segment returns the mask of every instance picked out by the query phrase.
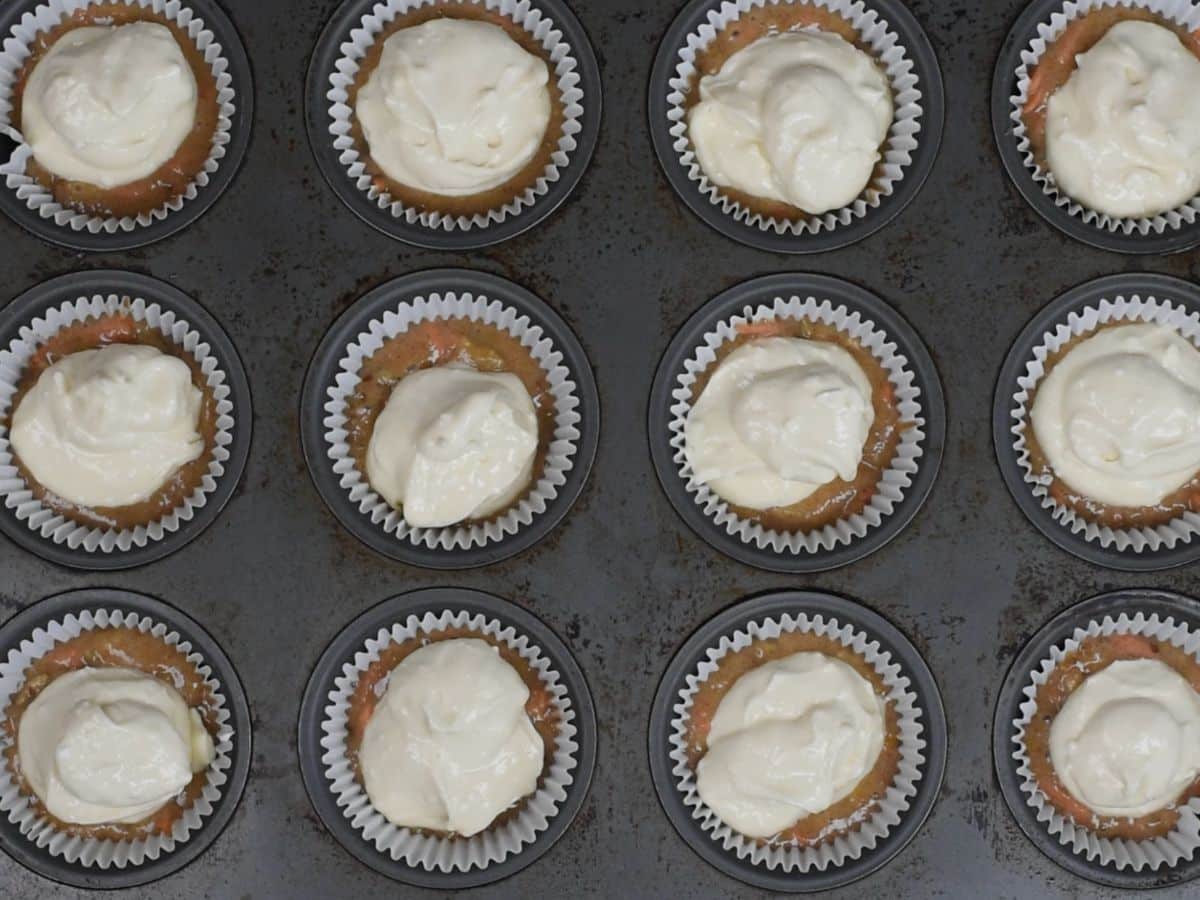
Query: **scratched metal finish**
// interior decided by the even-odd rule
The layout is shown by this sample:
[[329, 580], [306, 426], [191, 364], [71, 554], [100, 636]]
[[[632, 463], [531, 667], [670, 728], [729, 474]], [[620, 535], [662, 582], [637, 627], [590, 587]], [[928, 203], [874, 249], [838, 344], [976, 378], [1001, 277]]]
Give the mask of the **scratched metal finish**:
[[[992, 143], [987, 106], [992, 61], [1021, 1], [920, 0], [912, 5], [939, 53], [948, 108], [942, 154], [924, 191], [894, 224], [857, 246], [811, 258], [788, 260], [726, 241], [688, 213], [667, 186], [649, 146], [644, 107], [650, 59], [678, 4], [607, 0], [572, 4], [595, 44], [605, 78], [605, 115], [596, 158], [574, 196], [547, 223], [501, 247], [462, 255], [419, 251], [390, 241], [358, 221], [320, 180], [304, 139], [301, 100], [307, 57], [334, 0], [226, 0], [251, 56], [258, 91], [255, 130], [245, 166], [227, 194], [190, 229], [146, 250], [83, 257], [39, 242], [0, 220], [0, 293], [4, 302], [43, 278], [85, 267], [125, 267], [170, 280], [218, 315], [244, 357], [257, 409], [251, 458], [240, 490], [216, 524], [178, 554], [143, 569], [110, 575], [68, 573], [0, 541], [0, 603], [7, 615], [50, 593], [87, 585], [116, 585], [161, 596], [199, 618], [232, 656], [250, 697], [256, 730], [250, 783], [234, 821], [206, 855], [167, 881], [128, 893], [143, 898], [416, 896], [358, 864], [316, 822], [301, 786], [294, 746], [298, 702], [310, 667], [335, 631], [368, 606], [398, 591], [429, 585], [462, 585], [497, 592], [536, 612], [570, 643], [591, 683], [600, 726], [600, 758], [590, 797], [572, 830], [533, 868], [471, 896], [754, 896], [699, 861], [668, 826], [650, 786], [644, 731], [653, 690], [669, 656], [699, 622], [754, 592], [797, 585], [841, 592], [886, 615], [912, 638], [939, 678], [950, 724], [950, 752], [944, 792], [924, 830], [891, 866], [836, 896], [1118, 897], [1060, 871], [1023, 838], [1003, 805], [991, 771], [988, 728], [997, 687], [1017, 647], [1051, 614], [1077, 599], [1118, 586], [1147, 585], [1200, 594], [1197, 569], [1138, 576], [1100, 570], [1058, 551], [1026, 522], [1000, 483], [990, 443], [989, 410], [994, 379], [1010, 341], [1039, 307], [1068, 286], [1106, 273], [1143, 268], [1194, 278], [1196, 255], [1131, 260], [1076, 244], [1041, 221], [1006, 181]], [[305, 472], [297, 432], [298, 393], [309, 355], [336, 313], [382, 279], [431, 266], [472, 266], [513, 278], [553, 304], [579, 334], [596, 369], [605, 420], [594, 475], [576, 508], [545, 544], [502, 564], [466, 573], [423, 572], [375, 556], [343, 532], [319, 500]], [[855, 280], [893, 303], [917, 328], [933, 352], [947, 390], [949, 435], [940, 481], [910, 529], [874, 556], [833, 573], [793, 578], [758, 572], [719, 556], [683, 527], [654, 482], [644, 432], [645, 402], [654, 367], [671, 334], [702, 301], [738, 280], [799, 267]], [[21, 899], [85, 896], [37, 878], [0, 856], [0, 893]], [[1154, 896], [1184, 897], [1181, 887]]]

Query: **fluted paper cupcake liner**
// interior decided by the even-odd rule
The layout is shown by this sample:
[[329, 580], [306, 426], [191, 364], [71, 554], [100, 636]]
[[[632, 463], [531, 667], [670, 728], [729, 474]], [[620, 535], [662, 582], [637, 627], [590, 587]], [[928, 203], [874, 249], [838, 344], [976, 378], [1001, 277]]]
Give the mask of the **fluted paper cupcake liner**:
[[1037, 693], [1057, 666], [1087, 638], [1123, 634], [1138, 634], [1179, 647], [1200, 661], [1200, 632], [1192, 632], [1183, 622], [1139, 612], [1131, 617], [1125, 612], [1116, 617], [1106, 616], [1100, 621], [1093, 620], [1073, 631], [1072, 636], [1050, 649], [1050, 656], [1042, 660], [1030, 674], [1019, 709], [1021, 715], [1012, 721], [1014, 750], [1012, 757], [1018, 764], [1017, 772], [1021, 779], [1020, 788], [1029, 806], [1036, 810], [1037, 818], [1060, 843], [1093, 862], [1136, 871], [1173, 866], [1183, 860], [1191, 860], [1200, 844], [1200, 797], [1179, 808], [1180, 817], [1175, 827], [1165, 836], [1143, 841], [1100, 837], [1061, 813], [1051, 804], [1035, 778], [1024, 739], [1026, 730], [1037, 710]]
[[1169, 300], [1133, 294], [1128, 297], [1118, 295], [1070, 314], [1051, 331], [1046, 332], [1017, 380], [1018, 390], [1013, 396], [1011, 408], [1013, 447], [1022, 476], [1043, 509], [1050, 511], [1053, 519], [1072, 533], [1118, 551], [1151, 552], [1189, 542], [1200, 532], [1200, 515], [1189, 511], [1165, 524], [1153, 527], [1115, 529], [1089, 521], [1055, 500], [1048, 491], [1054, 475], [1034, 473], [1026, 440], [1026, 429], [1031, 427], [1029, 404], [1038, 384], [1044, 375], [1046, 359], [1075, 337], [1086, 334], [1107, 323], [1154, 323], [1174, 329], [1194, 344], [1200, 345], [1200, 316]]
[[[574, 462], [580, 435], [580, 401], [576, 384], [560, 353], [538, 324], [512, 307], [480, 295], [447, 291], [404, 301], [368, 325], [346, 349], [338, 364], [340, 371], [334, 383], [326, 388], [324, 424], [327, 456], [342, 487], [365, 517], [398, 540], [433, 549], [465, 549], [499, 541], [531, 523], [556, 496]], [[435, 528], [410, 527], [401, 514], [372, 488], [365, 473], [359, 470], [347, 441], [347, 402], [359, 384], [361, 365], [387, 341], [420, 322], [440, 319], [471, 319], [504, 331], [520, 342], [544, 371], [555, 408], [555, 429], [540, 476], [507, 512], [482, 522]]]
[[[225, 472], [234, 425], [232, 395], [227, 376], [199, 333], [174, 312], [139, 298], [96, 294], [67, 301], [42, 313], [20, 329], [16, 338], [0, 352], [0, 499], [30, 530], [57, 544], [94, 553], [111, 553], [144, 546], [177, 531], [203, 508]], [[217, 407], [216, 431], [207, 472], [191, 495], [157, 521], [125, 529], [103, 528], [80, 524], [38, 501], [16, 466], [8, 431], [12, 402], [27, 365], [39, 346], [65, 327], [102, 315], [126, 313], [160, 332], [197, 362]]]
[[566, 166], [577, 147], [585, 101], [576, 53], [552, 20], [530, 0], [473, 0], [488, 9], [501, 13], [527, 32], [540, 44], [551, 64], [563, 111], [563, 121], [557, 146], [542, 174], [534, 184], [498, 207], [468, 216], [443, 214], [435, 210], [421, 211], [405, 205], [375, 185], [364, 160], [364, 149], [351, 137], [351, 121], [354, 111], [349, 104], [349, 94], [363, 59], [381, 34], [396, 17], [425, 6], [437, 5], [440, 0], [385, 0], [372, 7], [342, 45], [342, 54], [329, 77], [329, 89], [325, 95], [329, 103], [329, 135], [347, 177], [379, 208], [406, 222], [445, 232], [481, 229], [504, 221], [536, 203], [560, 177], [560, 170]]
[[216, 172], [225, 156], [236, 108], [229, 63], [214, 35], [186, 4], [177, 0], [120, 0], [127, 5], [147, 8], [174, 22], [190, 37], [210, 68], [217, 87], [218, 118], [208, 158], [181, 195], [172, 198], [149, 212], [134, 217], [98, 216], [84, 213], [56, 201], [49, 190], [25, 171], [34, 153], [19, 132], [20, 123], [11, 121], [16, 80], [38, 34], [52, 29], [75, 12], [93, 4], [89, 0], [49, 0], [23, 16], [0, 46], [0, 126], [19, 143], [11, 157], [0, 166], [0, 174], [8, 188], [37, 215], [77, 232], [86, 231], [92, 234], [130, 232], [166, 218], [197, 197]]
[[695, 60], [720, 32], [748, 12], [769, 2], [784, 4], [788, 0], [725, 0], [711, 10], [704, 25], [689, 34], [678, 51], [667, 101], [668, 130], [680, 162], [697, 190], [726, 215], [765, 232], [796, 235], [817, 234], [862, 218], [893, 193], [911, 163], [922, 128], [922, 91], [909, 53], [886, 21], [865, 0], [816, 0], [816, 4], [841, 16], [854, 27], [889, 80], [895, 114], [882, 152], [883, 170], [873, 172], [870, 183], [853, 203], [836, 210], [797, 219], [780, 219], [759, 214], [726, 195], [701, 169], [689, 135], [686, 103], [691, 91], [699, 91], [699, 75]]
[[[777, 552], [814, 553], [850, 543], [881, 524], [902, 500], [920, 465], [925, 422], [920, 391], [906, 357], [900, 354], [895, 343], [870, 320], [844, 306], [811, 297], [776, 297], [772, 303], [745, 307], [740, 315], [731, 316], [706, 333], [675, 379], [670, 424], [670, 442], [680, 477], [697, 505], [727, 533], [761, 549], [771, 548]], [[872, 497], [862, 511], [810, 532], [783, 532], [764, 528], [760, 523], [740, 517], [711, 488], [695, 479], [685, 451], [685, 428], [694, 399], [692, 391], [698, 376], [716, 363], [716, 352], [723, 344], [736, 338], [738, 325], [779, 319], [804, 319], [831, 325], [854, 338], [875, 357], [886, 372], [894, 389], [901, 421], [906, 424], [889, 466], [881, 474]]]
[[[789, 872], [821, 871], [857, 858], [880, 843], [899, 822], [917, 794], [917, 785], [923, 776], [926, 744], [922, 714], [908, 677], [887, 651], [863, 632], [834, 618], [796, 614], [748, 622], [744, 627], [723, 636], [707, 652], [695, 671], [686, 676], [686, 687], [679, 692], [671, 724], [670, 753], [677, 788], [695, 820], [723, 848], [752, 863]], [[694, 697], [726, 654], [741, 650], [756, 641], [774, 639], [785, 633], [810, 633], [832, 639], [854, 651], [878, 673], [888, 690], [887, 699], [897, 714], [900, 744], [898, 769], [888, 790], [869, 814], [839, 823], [848, 830], [809, 848], [793, 844], [765, 844], [741, 834], [723, 822], [700, 798], [695, 773], [688, 760], [688, 728]]]
[[81, 837], [59, 831], [49, 819], [38, 814], [28, 795], [22, 793], [7, 762], [0, 763], [0, 811], [36, 846], [68, 862], [101, 869], [135, 867], [171, 852], [190, 838], [212, 813], [228, 779], [235, 736], [224, 690], [201, 655], [192, 651], [191, 644], [163, 623], [120, 610], [99, 608], [71, 614], [38, 628], [0, 663], [0, 710], [7, 709], [13, 694], [23, 685], [27, 668], [57, 645], [94, 629], [125, 628], [151, 634], [182, 652], [210, 690], [219, 731], [213, 736], [215, 751], [201, 794], [176, 821], [170, 835], [157, 834], [134, 840], [113, 840]]
[[[321, 727], [322, 762], [328, 784], [345, 816], [369, 843], [395, 860], [430, 871], [465, 872], [505, 860], [530, 844], [545, 830], [567, 796], [577, 766], [576, 717], [571, 698], [549, 660], [527, 636], [482, 614], [448, 611], [412, 616], [378, 632], [344, 665], [329, 694]], [[466, 629], [502, 642], [524, 658], [550, 693], [559, 718], [554, 756], [534, 793], [520, 802], [517, 814], [511, 820], [470, 837], [441, 837], [392, 824], [373, 806], [362, 784], [357, 779], [347, 753], [347, 721], [352, 697], [361, 676], [389, 645], [452, 628]]]
[[1024, 121], [1023, 110], [1028, 94], [1031, 73], [1050, 44], [1059, 37], [1071, 22], [1098, 8], [1117, 6], [1147, 9], [1192, 31], [1200, 29], [1200, 8], [1190, 0], [1068, 0], [1047, 21], [1038, 25], [1035, 38], [1020, 53], [1020, 63], [1015, 73], [1017, 90], [1010, 98], [1010, 117], [1013, 134], [1025, 166], [1041, 189], [1055, 204], [1083, 222], [1113, 233], [1148, 235], [1163, 233], [1195, 222], [1200, 211], [1200, 196], [1194, 197], [1185, 204], [1151, 217], [1117, 217], [1088, 208], [1059, 190], [1052, 172], [1038, 164]]

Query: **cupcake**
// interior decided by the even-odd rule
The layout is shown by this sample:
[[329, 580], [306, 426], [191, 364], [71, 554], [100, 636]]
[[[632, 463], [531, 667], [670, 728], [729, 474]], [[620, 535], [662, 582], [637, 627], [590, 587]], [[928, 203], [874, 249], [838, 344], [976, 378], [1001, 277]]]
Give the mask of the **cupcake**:
[[1155, 8], [1131, 2], [1111, 5], [1083, 4], [1057, 13], [1037, 29], [1037, 35], [1021, 57], [1023, 63], [1017, 73], [1017, 91], [1010, 100], [1013, 127], [1025, 164], [1044, 191], [1071, 214], [1112, 231], [1158, 233], [1194, 219], [1193, 201], [1200, 192], [1200, 114], [1200, 41], [1189, 22], [1191, 6]]
[[439, 528], [463, 524], [483, 524], [505, 514], [543, 475], [555, 427], [555, 403], [544, 371], [522, 341], [492, 324], [467, 318], [427, 319], [390, 338], [361, 363], [359, 383], [346, 401], [347, 439], [355, 466], [367, 475], [368, 484], [414, 527]]
[[408, 223], [446, 231], [487, 227], [521, 211], [547, 192], [575, 150], [583, 99], [572, 51], [542, 12], [534, 8], [466, 2], [419, 4], [393, 0], [366, 15], [352, 32], [330, 77], [332, 131], [340, 162], [375, 206]]
[[1085, 520], [1110, 529], [1155, 528], [1200, 509], [1200, 350], [1174, 328], [1159, 323], [1113, 321], [1071, 338], [1043, 361], [1043, 376], [1033, 389], [1025, 438], [1030, 470], [1055, 503]]
[[1019, 718], [1013, 723], [1020, 787], [1028, 803], [1059, 841], [1100, 864], [1137, 870], [1173, 864], [1192, 855], [1197, 845], [1197, 812], [1200, 808], [1200, 646], [1186, 625], [1140, 614], [1109, 616], [1077, 628], [1038, 665], [1025, 688]]
[[876, 357], [853, 336], [828, 323], [802, 318], [774, 318], [735, 325], [736, 336], [716, 348], [714, 360], [696, 376], [684, 431], [683, 450], [694, 480], [724, 500], [733, 514], [774, 531], [806, 533], [819, 530], [839, 520], [860, 514], [876, 492], [882, 473], [890, 468], [904, 431], [913, 424], [904, 421], [887, 371]]
[[74, 1], [53, 12], [45, 6], [34, 17], [33, 34], [9, 73], [10, 123], [20, 132], [24, 143], [5, 169], [10, 187], [18, 187], [28, 208], [77, 230], [114, 232], [152, 224], [194, 199], [216, 172], [230, 138], [233, 93], [227, 64], [213, 35], [185, 6], [174, 10], [150, 3]]
[[909, 679], [894, 658], [857, 628], [833, 619], [799, 613], [757, 619], [721, 637], [703, 653], [698, 668], [688, 673], [675, 702], [669, 742], [672, 778], [693, 825], [739, 858], [788, 874], [843, 865], [876, 846], [902, 821], [917, 795], [926, 762], [923, 716]]
[[1000, 459], [1005, 478], [1018, 501], [1034, 500], [1027, 511], [1043, 531], [1066, 548], [1103, 563], [1144, 565], [1177, 564], [1196, 531], [1195, 514], [1200, 508], [1200, 405], [1195, 396], [1200, 387], [1200, 320], [1192, 310], [1189, 285], [1153, 275], [1120, 276], [1084, 285], [1053, 302], [1016, 343], [1005, 366], [1004, 389], [997, 391], [997, 446], [1009, 449]]
[[75, 321], [43, 341], [25, 365], [5, 423], [15, 467], [33, 495], [43, 506], [86, 528], [125, 530], [146, 526], [181, 506], [202, 484], [212, 462], [218, 430], [217, 400], [198, 360], [149, 323], [135, 318], [126, 304], [114, 312]]
[[448, 610], [412, 615], [374, 633], [353, 655], [321, 698], [322, 766], [326, 782], [349, 826], [388, 858], [429, 872], [458, 873], [485, 868], [520, 853], [551, 825], [578, 772], [575, 705], [548, 658], [529, 636], [482, 614]]
[[696, 77], [687, 102], [688, 132], [702, 172], [730, 199], [765, 219], [792, 220], [847, 207], [866, 191], [883, 159], [882, 153], [895, 113], [887, 76], [848, 20], [827, 8], [799, 2], [755, 7], [722, 31], [696, 57]]
[[0, 666], [1, 740], [4, 770], [0, 780], [0, 807], [21, 834], [51, 856], [89, 867], [123, 869], [161, 858], [189, 840], [215, 812], [231, 774], [234, 731], [225, 693], [208, 663], [182, 636], [147, 617], [124, 612], [83, 610], [37, 628]]
[[543, 302], [505, 280], [460, 270], [437, 270], [393, 280], [370, 293], [332, 327], [317, 351], [305, 381], [302, 432], [309, 469], [325, 501], [350, 531], [384, 555], [421, 565], [452, 568], [493, 562], [526, 548], [555, 526], [583, 487], [594, 449], [598, 412], [587, 360], [572, 333]]
[[[760, 243], [773, 249], [798, 249], [770, 239], [771, 235], [818, 235], [861, 219], [898, 191], [906, 173], [915, 175], [910, 191], [915, 194], [933, 156], [916, 163], [919, 132], [933, 129], [925, 138], [936, 147], [938, 122], [928, 122], [922, 104], [932, 103], [940, 117], [941, 101], [936, 62], [917, 24], [898, 11], [895, 22], [884, 21], [867, 3], [754, 2], [743, 1], [709, 6], [694, 5], [683, 12], [660, 52], [671, 57], [655, 75], [666, 79], [665, 136], [654, 135], [662, 163], [690, 206], [722, 230], [738, 237], [737, 229], [712, 217], [712, 206], [739, 225], [763, 233]], [[675, 179], [673, 154], [687, 179]], [[703, 203], [689, 195], [698, 189]]]
[[[923, 390], [910, 367], [920, 348], [899, 346], [871, 318], [871, 305], [859, 310], [815, 297], [784, 299], [791, 288], [780, 284], [779, 289], [745, 290], [745, 298], [776, 296], [775, 301], [746, 306], [710, 326], [674, 376], [668, 426], [673, 463], [693, 505], [700, 506], [705, 518], [742, 544], [775, 554], [771, 559], [829, 552], [863, 538], [890, 515], [918, 475], [927, 437]], [[713, 302], [721, 309], [734, 309], [732, 298]], [[833, 284], [827, 286], [835, 299], [846, 293]]]

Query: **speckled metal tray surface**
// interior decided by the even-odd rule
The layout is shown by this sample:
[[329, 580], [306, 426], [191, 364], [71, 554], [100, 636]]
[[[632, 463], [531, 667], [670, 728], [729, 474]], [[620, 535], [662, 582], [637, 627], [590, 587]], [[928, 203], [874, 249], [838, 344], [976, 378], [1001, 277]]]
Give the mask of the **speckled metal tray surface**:
[[[246, 161], [226, 192], [197, 222], [147, 248], [85, 255], [47, 244], [0, 217], [0, 303], [50, 277], [85, 269], [124, 268], [167, 281], [209, 310], [230, 336], [246, 368], [255, 402], [250, 460], [237, 491], [214, 524], [167, 559], [121, 573], [85, 573], [62, 568], [0, 539], [0, 616], [8, 618], [55, 593], [79, 587], [116, 586], [161, 598], [194, 618], [227, 651], [251, 704], [254, 750], [245, 794], [227, 827], [200, 857], [164, 881], [118, 894], [135, 898], [435, 896], [397, 883], [355, 860], [322, 826], [306, 795], [297, 760], [296, 728], [303, 689], [323, 649], [355, 617], [386, 598], [422, 587], [457, 586], [486, 590], [531, 611], [565, 641], [584, 673], [594, 698], [599, 756], [592, 786], [573, 824], [539, 861], [504, 880], [472, 891], [474, 897], [714, 897], [766, 895], [709, 867], [672, 828], [653, 790], [645, 740], [653, 695], [672, 655], [710, 617], [764, 590], [811, 589], [832, 592], [881, 614], [913, 642], [938, 681], [950, 731], [943, 788], [925, 825], [893, 860], [861, 881], [824, 896], [1071, 898], [1117, 899], [1128, 891], [1094, 884], [1060, 868], [1027, 839], [1004, 804], [991, 757], [992, 716], [1005, 672], [1029, 638], [1061, 609], [1102, 591], [1145, 586], [1200, 596], [1200, 573], [1193, 564], [1166, 572], [1126, 573], [1101, 567], [1061, 551], [1028, 521], [1005, 489], [991, 446], [990, 403], [1003, 358], [1023, 327], [1053, 298], [1083, 281], [1129, 269], [1127, 257], [1086, 246], [1048, 225], [1007, 178], [991, 134], [989, 90], [995, 60], [1025, 1], [908, 3], [936, 51], [945, 85], [946, 111], [942, 149], [925, 186], [896, 220], [853, 246], [797, 259], [754, 249], [725, 238], [690, 212], [670, 187], [651, 146], [645, 101], [654, 52], [683, 3], [609, 0], [570, 4], [594, 45], [603, 79], [604, 109], [595, 156], [575, 192], [546, 221], [501, 245], [471, 252], [419, 250], [393, 240], [360, 221], [325, 184], [306, 139], [303, 100], [310, 55], [338, 3], [333, 0], [223, 0], [244, 43], [255, 79], [255, 119]], [[299, 394], [305, 371], [321, 338], [347, 306], [387, 279], [433, 267], [468, 267], [506, 277], [549, 303], [579, 338], [595, 371], [603, 422], [594, 469], [577, 503], [547, 539], [507, 560], [468, 571], [442, 572], [411, 567], [376, 554], [346, 531], [321, 500], [306, 471], [299, 434]], [[783, 271], [806, 271], [846, 278], [888, 301], [928, 346], [946, 390], [947, 433], [940, 475], [922, 509], [895, 539], [864, 559], [821, 574], [775, 575], [727, 558], [696, 536], [674, 511], [654, 477], [644, 417], [654, 371], [672, 336], [701, 304], [737, 282]], [[89, 896], [41, 878], [0, 854], [0, 895], [34, 899]], [[1138, 258], [1136, 268], [1196, 280], [1195, 252]], [[1146, 897], [1194, 897], [1196, 883], [1163, 887]]]

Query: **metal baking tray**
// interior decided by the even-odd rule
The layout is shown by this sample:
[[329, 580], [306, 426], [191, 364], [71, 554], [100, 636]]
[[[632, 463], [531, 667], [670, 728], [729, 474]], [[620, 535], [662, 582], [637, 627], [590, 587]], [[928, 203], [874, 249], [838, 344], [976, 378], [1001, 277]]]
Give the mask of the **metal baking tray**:
[[[252, 716], [253, 752], [245, 794], [226, 828], [200, 857], [167, 879], [120, 895], [139, 898], [436, 896], [395, 882], [358, 861], [321, 825], [303, 786], [295, 743], [301, 696], [323, 650], [356, 616], [390, 596], [429, 586], [466, 587], [498, 595], [533, 613], [563, 639], [585, 674], [596, 707], [598, 758], [592, 785], [572, 825], [541, 859], [508, 879], [471, 891], [471, 897], [585, 896], [680, 897], [762, 896], [703, 861], [674, 830], [655, 795], [646, 748], [653, 696], [674, 652], [712, 616], [766, 590], [816, 590], [837, 594], [882, 615], [913, 643], [937, 679], [949, 726], [949, 750], [943, 787], [924, 826], [888, 864], [829, 897], [1124, 898], [1128, 890], [1096, 885], [1057, 866], [1027, 839], [1004, 803], [992, 761], [992, 717], [1004, 675], [1022, 647], [1043, 623], [1078, 600], [1117, 588], [1149, 587], [1200, 596], [1200, 569], [1131, 574], [1100, 567], [1058, 549], [1027, 520], [1003, 485], [991, 445], [990, 403], [1003, 359], [1022, 328], [1053, 298], [1086, 280], [1128, 269], [1127, 257], [1086, 246], [1049, 226], [1018, 192], [1001, 165], [990, 126], [989, 87], [1001, 45], [1026, 0], [961, 4], [916, 0], [906, 4], [931, 40], [946, 87], [942, 148], [924, 187], [896, 219], [852, 247], [800, 258], [773, 254], [726, 239], [690, 212], [669, 185], [652, 149], [645, 103], [655, 48], [684, 4], [621, 0], [570, 3], [596, 49], [605, 91], [596, 155], [576, 189], [552, 216], [503, 244], [473, 252], [417, 250], [361, 222], [326, 185], [307, 142], [303, 104], [305, 76], [318, 37], [339, 4], [334, 0], [222, 0], [246, 47], [255, 82], [255, 119], [245, 163], [221, 198], [197, 222], [147, 248], [86, 254], [54, 246], [0, 217], [0, 304], [52, 276], [88, 269], [127, 269], [168, 281], [210, 311], [228, 333], [245, 365], [254, 399], [254, 432], [247, 469], [234, 496], [211, 527], [166, 559], [121, 573], [87, 573], [62, 568], [0, 539], [0, 618], [8, 618], [53, 594], [79, 587], [114, 586], [161, 598], [195, 619], [228, 654], [245, 688]], [[508, 560], [460, 573], [419, 569], [381, 557], [348, 533], [322, 502], [306, 471], [299, 433], [300, 385], [318, 343], [340, 313], [386, 279], [434, 267], [466, 267], [506, 277], [549, 303], [580, 339], [596, 374], [603, 421], [595, 467], [576, 504], [548, 538]], [[929, 348], [946, 392], [947, 430], [941, 471], [927, 501], [901, 535], [863, 560], [820, 574], [776, 575], [729, 559], [705, 543], [677, 515], [658, 485], [647, 444], [646, 410], [653, 374], [673, 334], [707, 299], [751, 277], [791, 270], [833, 275], [860, 285], [896, 308]], [[0, 893], [25, 900], [93, 896], [41, 878], [0, 853]], [[1197, 280], [1200, 258], [1187, 254], [1139, 257], [1136, 268]], [[1163, 887], [1148, 897], [1177, 899], [1194, 896], [1195, 884]]]

